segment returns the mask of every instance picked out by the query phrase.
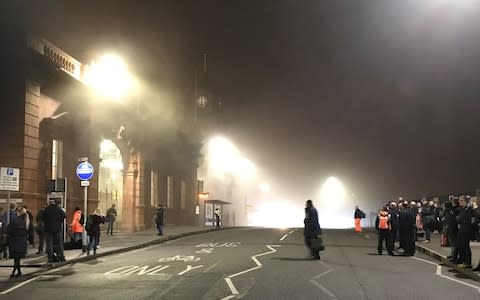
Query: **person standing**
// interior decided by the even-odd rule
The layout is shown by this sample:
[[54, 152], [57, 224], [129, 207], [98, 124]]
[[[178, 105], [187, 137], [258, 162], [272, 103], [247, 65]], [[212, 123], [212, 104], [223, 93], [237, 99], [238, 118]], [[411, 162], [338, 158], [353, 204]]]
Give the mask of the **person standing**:
[[216, 227], [219, 228], [220, 226], [221, 217], [220, 215], [220, 211], [217, 207], [217, 209], [215, 209], [215, 215]]
[[468, 200], [464, 195], [459, 198], [460, 209], [457, 217], [458, 227], [458, 237], [457, 244], [458, 248], [459, 262], [458, 267], [463, 268], [472, 268], [472, 257], [470, 245], [470, 238], [472, 234], [472, 226], [473, 210], [468, 204]]
[[[480, 207], [478, 204], [478, 198], [476, 198], [476, 200], [474, 204], [472, 206], [474, 210], [474, 222], [476, 225], [476, 232], [475, 232], [477, 236], [476, 240], [479, 241], [480, 241]], [[480, 258], [477, 265], [474, 269], [473, 267], [473, 271], [477, 271], [476, 272], [480, 271]]]
[[107, 229], [107, 235], [108, 235], [110, 231], [110, 235], [113, 235], [113, 225], [115, 221], [117, 214], [116, 207], [115, 209], [115, 204], [111, 204], [113, 205], [108, 209], [106, 213]]
[[423, 225], [425, 230], [425, 242], [428, 243], [431, 241], [431, 234], [433, 231], [434, 217], [435, 219], [434, 212], [434, 203], [433, 201], [429, 201], [428, 202], [426, 198], [422, 198], [422, 205], [421, 216], [423, 221]]
[[[12, 273], [9, 278], [19, 277], [22, 275], [20, 262], [21, 258], [25, 258], [27, 253], [28, 247], [29, 236], [33, 234], [33, 226], [28, 215], [27, 211], [24, 207], [20, 207], [17, 211], [17, 217], [9, 224], [7, 228], [7, 232], [9, 247], [10, 258], [14, 259], [14, 265]], [[18, 272], [15, 274], [16, 270]]]
[[47, 247], [48, 258], [48, 262], [54, 262], [54, 254], [57, 256], [58, 260], [62, 262], [65, 261], [63, 239], [63, 235], [62, 228], [64, 220], [66, 217], [64, 210], [57, 205], [55, 200], [51, 199], [48, 205], [45, 209], [42, 218], [45, 228], [45, 236]]
[[403, 255], [406, 256], [413, 256], [415, 252], [414, 230], [415, 224], [415, 220], [414, 216], [409, 208], [408, 201], [404, 201], [400, 208], [399, 217], [399, 222], [400, 244], [402, 249], [404, 250]]
[[158, 232], [158, 235], [163, 235], [164, 217], [165, 213], [165, 209], [162, 204], [159, 204], [157, 209], [155, 221]]
[[90, 255], [90, 251], [93, 247], [93, 254], [96, 254], [96, 252], [100, 236], [100, 224], [104, 224], [105, 222], [105, 218], [102, 214], [100, 208], [95, 209], [95, 210], [92, 215], [88, 217], [91, 220], [87, 220], [87, 232], [89, 237], [89, 241], [87, 251], [87, 255]]
[[81, 207], [75, 207], [75, 210], [73, 215], [72, 222], [70, 225], [72, 234], [72, 238], [73, 244], [77, 244], [82, 239], [82, 235], [84, 230], [83, 224], [81, 223], [82, 217], [82, 212], [80, 208]]
[[390, 236], [391, 231], [390, 216], [387, 211], [387, 208], [382, 208], [377, 216], [375, 223], [375, 227], [378, 233], [378, 242], [377, 246], [378, 254], [382, 256], [383, 248], [383, 244], [384, 240], [387, 250], [388, 254], [393, 256], [393, 250], [391, 247], [391, 243], [389, 242]]
[[390, 220], [390, 227], [391, 227], [389, 236], [388, 241], [389, 244], [390, 242], [390, 249], [394, 250], [395, 248], [395, 242], [400, 240], [399, 235], [400, 237], [399, 228], [399, 211], [397, 207], [397, 203], [392, 201], [389, 205], [388, 207], [388, 211]]
[[[33, 227], [33, 221], [34, 219], [33, 214], [28, 208], [26, 205], [23, 205], [24, 210], [25, 209], [30, 221]], [[29, 243], [33, 249], [34, 245], [34, 234], [29, 234], [28, 239], [29, 237]]]
[[36, 254], [41, 254], [44, 252], [45, 232], [44, 224], [43, 220], [42, 220], [45, 207], [42, 207], [38, 213], [37, 212], [36, 220], [37, 224], [36, 228], [36, 232], [39, 238], [39, 243], [38, 250]]
[[358, 206], [355, 206], [354, 218], [355, 220], [355, 232], [360, 233], [362, 232], [361, 222], [361, 218], [362, 219], [366, 217], [365, 213], [361, 210], [360, 210]]
[[313, 205], [312, 200], [307, 200], [305, 209], [304, 230], [304, 236], [306, 245], [310, 251], [312, 259], [320, 259], [320, 252], [319, 254], [320, 249], [313, 248], [312, 245], [313, 240], [319, 239], [322, 232], [318, 219], [318, 213], [316, 209]]

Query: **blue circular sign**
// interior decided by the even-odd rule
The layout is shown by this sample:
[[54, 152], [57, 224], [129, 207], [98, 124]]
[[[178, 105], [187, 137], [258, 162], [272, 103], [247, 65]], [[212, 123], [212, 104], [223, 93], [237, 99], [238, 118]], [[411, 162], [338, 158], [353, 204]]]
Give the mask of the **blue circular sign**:
[[76, 173], [78, 178], [83, 181], [87, 181], [91, 179], [93, 177], [94, 169], [93, 165], [87, 162], [83, 162], [79, 164], [76, 170]]

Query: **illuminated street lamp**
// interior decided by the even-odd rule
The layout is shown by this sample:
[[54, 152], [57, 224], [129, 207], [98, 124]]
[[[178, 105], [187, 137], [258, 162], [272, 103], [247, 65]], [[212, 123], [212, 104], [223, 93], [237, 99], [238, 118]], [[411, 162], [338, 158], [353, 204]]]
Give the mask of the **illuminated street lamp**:
[[118, 100], [122, 97], [129, 91], [133, 84], [133, 78], [128, 70], [127, 66], [121, 58], [115, 55], [110, 54], [102, 57], [97, 61], [92, 63], [92, 64], [86, 71], [84, 78], [84, 82], [106, 97]]

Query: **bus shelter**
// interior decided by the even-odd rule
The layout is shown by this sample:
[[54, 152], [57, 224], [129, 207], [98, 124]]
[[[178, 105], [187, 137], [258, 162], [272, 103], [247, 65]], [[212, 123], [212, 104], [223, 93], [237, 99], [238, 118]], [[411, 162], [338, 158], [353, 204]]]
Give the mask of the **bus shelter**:
[[220, 214], [221, 218], [220, 220], [220, 224], [222, 224], [222, 219], [223, 205], [227, 205], [232, 203], [221, 200], [205, 200], [204, 211], [204, 224], [207, 226], [215, 226], [215, 213], [216, 209], [219, 209]]

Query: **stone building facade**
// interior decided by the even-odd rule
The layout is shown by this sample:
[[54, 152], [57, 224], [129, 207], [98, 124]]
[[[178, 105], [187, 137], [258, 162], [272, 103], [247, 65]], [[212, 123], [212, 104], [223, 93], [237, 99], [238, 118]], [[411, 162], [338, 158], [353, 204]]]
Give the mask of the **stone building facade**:
[[91, 181], [88, 194], [88, 213], [99, 207], [104, 210], [116, 203], [119, 212], [118, 229], [124, 231], [138, 231], [152, 226], [156, 206], [160, 203], [167, 207], [166, 224], [195, 224], [198, 219], [195, 215], [198, 152], [189, 134], [180, 130], [182, 124], [163, 124], [162, 131], [151, 129], [149, 122], [154, 122], [154, 117], [146, 118], [131, 104], [121, 104], [105, 101], [83, 82], [83, 74], [88, 67], [75, 59], [67, 53], [44, 39], [30, 36], [17, 27], [0, 31], [1, 86], [0, 91], [0, 124], [1, 128], [0, 165], [20, 169], [20, 191], [12, 194], [12, 198], [18, 199], [35, 214], [46, 202], [48, 180], [58, 178], [67, 178], [66, 207], [69, 220], [76, 206], [83, 207], [83, 190], [75, 173], [79, 157], [87, 157], [95, 169], [95, 175]]

